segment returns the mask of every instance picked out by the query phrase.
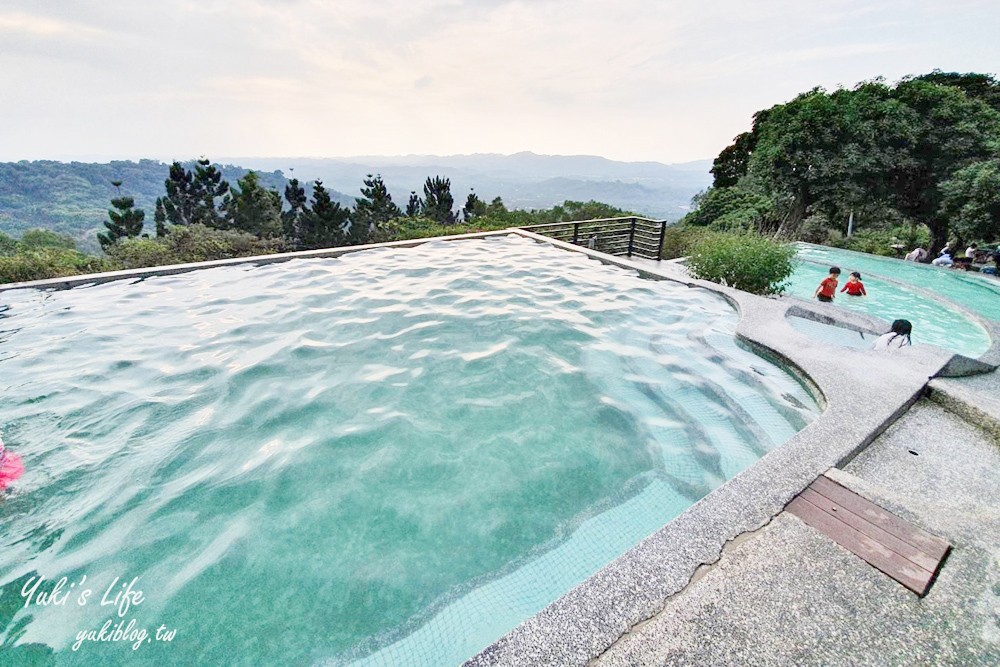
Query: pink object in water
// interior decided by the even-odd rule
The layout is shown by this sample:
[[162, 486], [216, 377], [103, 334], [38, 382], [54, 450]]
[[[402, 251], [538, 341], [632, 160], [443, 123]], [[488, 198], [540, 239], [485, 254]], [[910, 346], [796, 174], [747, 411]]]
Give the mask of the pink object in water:
[[24, 471], [24, 467], [20, 457], [13, 453], [7, 451], [3, 457], [0, 467], [0, 491], [4, 490], [10, 483], [20, 478]]

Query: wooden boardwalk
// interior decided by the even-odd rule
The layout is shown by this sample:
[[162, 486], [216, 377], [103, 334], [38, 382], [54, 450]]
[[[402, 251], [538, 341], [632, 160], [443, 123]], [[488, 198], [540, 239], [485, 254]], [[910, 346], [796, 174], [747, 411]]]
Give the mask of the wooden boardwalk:
[[920, 596], [927, 593], [951, 547], [946, 541], [893, 514], [822, 475], [787, 505], [786, 510]]

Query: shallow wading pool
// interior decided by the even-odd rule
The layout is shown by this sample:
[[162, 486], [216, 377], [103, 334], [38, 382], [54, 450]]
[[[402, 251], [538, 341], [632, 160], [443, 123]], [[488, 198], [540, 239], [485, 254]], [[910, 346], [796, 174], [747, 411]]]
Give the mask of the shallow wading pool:
[[[958, 308], [930, 297], [917, 290], [927, 290], [985, 317], [1000, 321], [1000, 283], [985, 277], [949, 269], [810, 244], [799, 243], [797, 255], [800, 261], [790, 281], [788, 293], [811, 301], [816, 288], [827, 275], [830, 266], [838, 266], [842, 269], [836, 298], [832, 306], [843, 307], [887, 320], [908, 319], [913, 325], [913, 343], [918, 344], [931, 344], [974, 358], [981, 356], [990, 348], [991, 338], [985, 328]], [[854, 297], [840, 292], [852, 271], [860, 271], [868, 296]], [[913, 290], [897, 283], [913, 285]]]
[[[815, 402], [791, 374], [737, 345], [735, 309], [713, 292], [639, 278], [637, 274], [513, 235], [361, 251], [333, 259], [306, 259], [257, 267], [244, 265], [53, 292], [26, 289], [3, 293], [0, 322], [0, 425], [9, 448], [23, 455], [28, 471], [0, 506], [0, 651], [33, 664], [321, 664], [448, 665], [466, 659], [577, 584], [803, 427], [819, 413]], [[149, 641], [98, 641], [106, 622], [143, 631]], [[64, 576], [68, 604], [36, 604]], [[109, 594], [131, 591], [131, 606], [99, 604]]]

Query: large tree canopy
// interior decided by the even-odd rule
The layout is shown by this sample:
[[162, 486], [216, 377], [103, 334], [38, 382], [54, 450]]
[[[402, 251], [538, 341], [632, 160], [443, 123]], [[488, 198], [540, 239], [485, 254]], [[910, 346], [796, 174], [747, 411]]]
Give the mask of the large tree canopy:
[[1000, 157], [1000, 84], [989, 75], [936, 72], [906, 79], [891, 87], [879, 79], [832, 92], [817, 88], [754, 115], [752, 127], [719, 153], [713, 165], [714, 189], [695, 200], [696, 208], [685, 220], [690, 223], [756, 227], [761, 232], [797, 236], [805, 220], [826, 220], [831, 227], [845, 232], [849, 217], [869, 229], [903, 223], [926, 225], [936, 248], [944, 245], [950, 234], [959, 238], [992, 241], [1000, 237], [1000, 219], [993, 215], [1000, 192], [991, 189], [994, 161]]

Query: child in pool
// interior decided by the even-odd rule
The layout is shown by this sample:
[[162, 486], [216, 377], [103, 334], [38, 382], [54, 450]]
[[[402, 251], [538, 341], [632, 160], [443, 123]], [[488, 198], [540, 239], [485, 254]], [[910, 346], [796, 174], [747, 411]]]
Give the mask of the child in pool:
[[12, 482], [19, 478], [23, 473], [23, 465], [20, 458], [15, 454], [6, 451], [1, 437], [0, 440], [0, 491], [3, 491]]
[[912, 325], [908, 320], [894, 320], [891, 325], [890, 331], [877, 338], [873, 345], [873, 349], [888, 351], [892, 352], [912, 345], [911, 339]]
[[852, 272], [848, 280], [840, 291], [842, 292], [846, 291], [848, 295], [855, 296], [866, 296], [866, 291], [861, 280], [861, 274], [858, 272]]
[[841, 269], [834, 265], [830, 270], [828, 277], [821, 281], [814, 294], [815, 298], [822, 302], [832, 302], [835, 296]]

